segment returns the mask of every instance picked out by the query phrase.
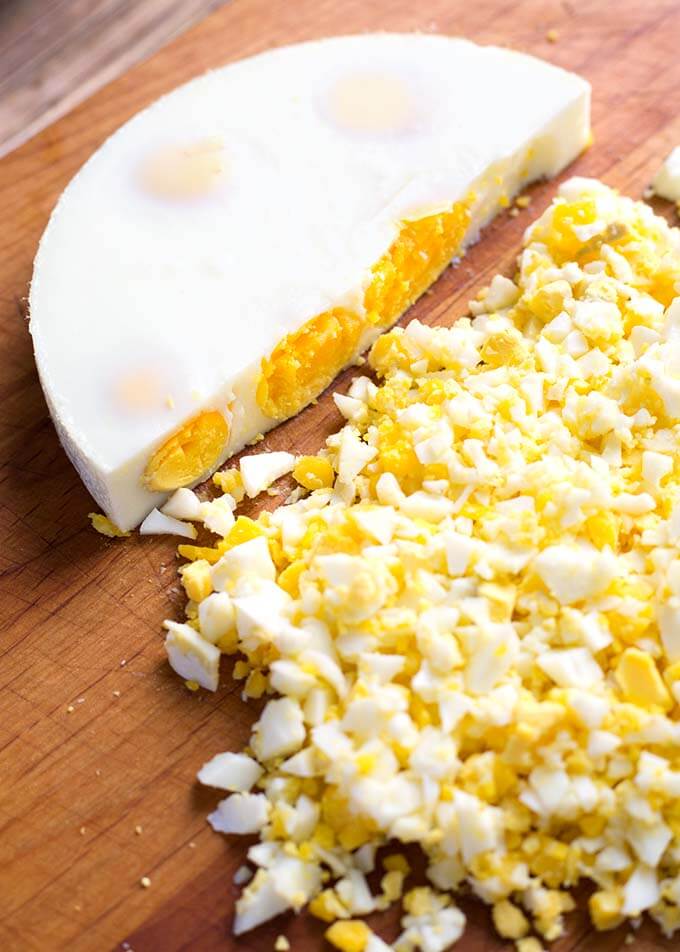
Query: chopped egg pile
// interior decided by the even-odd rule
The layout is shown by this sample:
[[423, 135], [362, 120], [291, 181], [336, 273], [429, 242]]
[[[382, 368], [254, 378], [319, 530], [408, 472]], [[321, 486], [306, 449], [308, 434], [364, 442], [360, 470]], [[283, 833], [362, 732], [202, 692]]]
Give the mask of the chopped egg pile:
[[[648, 912], [668, 936], [680, 926], [680, 473], [680, 234], [647, 208], [594, 181], [572, 178], [526, 234], [514, 281], [498, 275], [470, 306], [471, 315], [444, 329], [413, 322], [376, 340], [368, 361], [377, 381], [361, 376], [335, 401], [347, 422], [318, 456], [262, 455], [214, 478], [225, 495], [203, 504], [188, 489], [168, 505], [171, 518], [200, 518], [220, 539], [215, 546], [181, 545], [187, 620], [166, 622], [170, 664], [194, 686], [217, 687], [220, 654], [238, 654], [233, 676], [244, 680], [244, 698], [262, 698], [264, 705], [243, 753], [220, 753], [201, 769], [200, 781], [227, 792], [209, 820], [222, 833], [260, 834], [247, 856], [256, 869], [237, 903], [235, 930], [239, 934], [286, 910], [304, 908], [328, 923], [327, 939], [344, 952], [378, 952], [389, 948], [360, 918], [402, 900], [402, 929], [393, 949], [441, 952], [462, 936], [466, 923], [454, 897], [464, 887], [490, 905], [496, 930], [526, 952], [560, 937], [578, 880], [594, 884], [588, 907], [595, 927], [603, 931]], [[290, 504], [252, 520], [234, 513], [247, 485], [259, 490], [291, 470], [300, 487]], [[429, 885], [413, 889], [401, 845], [417, 843], [425, 853]], [[366, 877], [378, 867], [380, 886], [371, 890]], [[375, 850], [388, 843], [392, 852], [379, 864]]]

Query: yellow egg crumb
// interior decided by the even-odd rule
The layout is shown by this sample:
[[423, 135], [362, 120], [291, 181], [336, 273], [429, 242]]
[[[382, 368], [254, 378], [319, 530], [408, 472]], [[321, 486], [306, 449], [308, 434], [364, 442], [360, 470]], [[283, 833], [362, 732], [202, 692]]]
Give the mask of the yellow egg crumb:
[[335, 476], [332, 465], [327, 459], [317, 456], [301, 456], [296, 462], [293, 472], [293, 477], [300, 485], [309, 490], [319, 489], [332, 486]]
[[250, 665], [246, 661], [240, 660], [235, 663], [233, 670], [233, 677], [240, 680], [241, 679], [246, 678], [250, 670]]
[[410, 914], [416, 916], [424, 916], [432, 912], [434, 895], [432, 891], [427, 887], [418, 887], [409, 891], [404, 897], [403, 901], [404, 909]]
[[278, 585], [286, 592], [293, 597], [299, 596], [299, 585], [300, 577], [307, 567], [303, 560], [296, 560], [287, 566], [281, 573], [278, 578]]
[[625, 919], [621, 912], [622, 904], [621, 897], [614, 892], [600, 890], [592, 894], [588, 902], [588, 906], [592, 921], [597, 930], [604, 931], [616, 928]]
[[327, 922], [333, 922], [338, 919], [349, 917], [349, 913], [332, 890], [328, 889], [320, 892], [312, 899], [309, 905], [309, 911], [315, 917]]
[[492, 916], [494, 925], [499, 935], [504, 938], [513, 939], [520, 939], [525, 936], [529, 929], [529, 923], [526, 917], [520, 909], [508, 900], [504, 900], [495, 904], [492, 909]]
[[96, 513], [89, 513], [88, 516], [92, 526], [98, 533], [110, 538], [125, 538], [130, 536], [131, 532], [122, 530], [112, 522], [109, 518], [102, 514]]
[[238, 516], [225, 539], [224, 542], [225, 549], [234, 547], [264, 534], [263, 528], [259, 523], [248, 517], [244, 516]]
[[255, 698], [261, 697], [265, 691], [268, 683], [266, 678], [261, 671], [257, 670], [250, 673], [246, 681], [244, 692], [248, 697]]
[[364, 922], [359, 920], [350, 920], [342, 922], [336, 922], [324, 933], [325, 939], [342, 952], [363, 952], [370, 936], [370, 930]]
[[204, 560], [211, 564], [217, 562], [227, 547], [221, 544], [215, 547], [206, 547], [189, 544], [180, 544], [178, 547], [178, 555], [183, 558], [191, 561]]
[[230, 468], [225, 470], [214, 473], [212, 477], [213, 482], [223, 493], [231, 495], [237, 503], [242, 501], [245, 495], [245, 491], [241, 474], [239, 470], [234, 468]]
[[673, 702], [665, 686], [653, 659], [646, 653], [636, 648], [628, 648], [621, 655], [616, 671], [616, 678], [626, 699], [635, 704], [648, 708], [659, 707], [666, 710], [672, 707]]
[[538, 939], [534, 937], [526, 937], [519, 939], [516, 943], [516, 952], [544, 952], [544, 947]]
[[398, 900], [402, 896], [404, 881], [404, 874], [396, 869], [385, 874], [382, 878], [380, 883], [383, 897], [390, 904]]
[[390, 871], [396, 871], [400, 872], [405, 876], [409, 874], [411, 870], [411, 867], [405, 855], [398, 853], [396, 854], [392, 854], [384, 858], [383, 863], [385, 870]]
[[180, 574], [183, 585], [188, 598], [194, 602], [199, 603], [209, 596], [212, 591], [212, 584], [210, 567], [210, 563], [204, 559], [199, 559], [185, 565], [180, 568]]

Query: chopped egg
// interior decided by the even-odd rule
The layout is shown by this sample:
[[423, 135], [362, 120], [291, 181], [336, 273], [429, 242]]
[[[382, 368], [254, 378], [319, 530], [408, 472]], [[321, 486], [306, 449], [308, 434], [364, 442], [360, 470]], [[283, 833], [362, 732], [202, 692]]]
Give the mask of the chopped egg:
[[187, 488], [178, 488], [160, 510], [163, 514], [176, 519], [194, 521], [201, 519], [201, 502], [196, 494], [191, 490]]
[[159, 534], [176, 535], [191, 539], [197, 538], [197, 532], [194, 526], [190, 523], [179, 520], [163, 513], [157, 509], [153, 509], [140, 525], [139, 531], [141, 535], [154, 535]]
[[164, 624], [168, 632], [165, 642], [165, 646], [170, 666], [185, 680], [195, 682], [209, 690], [216, 691], [219, 679], [219, 666], [220, 650], [205, 639], [193, 628], [187, 624], [168, 621]]
[[235, 500], [227, 493], [215, 499], [201, 504], [200, 509], [200, 518], [206, 528], [211, 532], [224, 536], [228, 535], [235, 522], [233, 511], [235, 507]]
[[256, 726], [252, 744], [259, 760], [267, 760], [292, 753], [300, 747], [304, 739], [305, 733], [303, 721], [303, 713], [298, 701], [290, 698], [281, 698], [268, 702]]
[[[331, 38], [272, 50], [203, 75], [158, 100], [107, 139], [65, 190], [41, 240], [30, 289], [30, 326], [40, 378], [61, 442], [102, 510], [123, 531], [132, 528], [176, 489], [193, 487], [239, 450], [310, 402], [387, 327], [394, 323], [525, 183], [556, 174], [589, 143], [589, 85], [582, 78], [526, 54], [440, 35], [379, 33]], [[351, 395], [338, 404], [358, 424], [362, 410]]]
[[265, 824], [269, 814], [270, 806], [265, 794], [241, 793], [233, 794], [221, 802], [213, 813], [209, 815], [208, 820], [214, 830], [221, 832], [245, 834], [259, 832]]
[[128, 538], [131, 532], [122, 530], [107, 517], [99, 513], [89, 513], [88, 517], [93, 528], [99, 533], [110, 538]]
[[[496, 280], [449, 329], [412, 323], [376, 339], [368, 360], [378, 383], [361, 378], [352, 385], [341, 431], [329, 437], [320, 456], [298, 459], [293, 470], [303, 491], [294, 502], [229, 529], [213, 551], [186, 547], [187, 622], [167, 622], [170, 660], [182, 676], [215, 687], [219, 652], [238, 654], [233, 674], [244, 681], [244, 696], [266, 700], [245, 753], [219, 754], [203, 768], [199, 779], [232, 792], [210, 819], [217, 828], [258, 832], [259, 841], [247, 854], [257, 871], [238, 900], [235, 930], [239, 934], [284, 911], [304, 907], [326, 923], [328, 940], [338, 949], [384, 952], [386, 946], [359, 918], [403, 899], [404, 912], [396, 950], [444, 950], [464, 933], [465, 919], [453, 900], [465, 888], [488, 904], [498, 934], [528, 952], [560, 938], [578, 880], [593, 884], [588, 910], [596, 929], [609, 929], [648, 913], [669, 937], [680, 927], [680, 560], [680, 475], [675, 464], [680, 428], [674, 394], [680, 291], [680, 236], [649, 209], [594, 181], [572, 178], [526, 234], [514, 279]], [[420, 843], [429, 885], [403, 892], [408, 865], [390, 856], [374, 888], [368, 884], [380, 846]]]
[[243, 457], [240, 462], [240, 470], [244, 488], [249, 497], [254, 497], [266, 489], [276, 480], [292, 471], [295, 465], [295, 456], [287, 452], [269, 452], [271, 453], [256, 454]]
[[653, 180], [652, 187], [655, 193], [661, 197], [676, 202], [680, 202], [680, 145], [672, 150], [663, 163]]
[[214, 757], [202, 767], [197, 776], [199, 781], [206, 785], [235, 792], [249, 792], [253, 786], [262, 775], [263, 770], [256, 761], [244, 754], [236, 754], [225, 752]]

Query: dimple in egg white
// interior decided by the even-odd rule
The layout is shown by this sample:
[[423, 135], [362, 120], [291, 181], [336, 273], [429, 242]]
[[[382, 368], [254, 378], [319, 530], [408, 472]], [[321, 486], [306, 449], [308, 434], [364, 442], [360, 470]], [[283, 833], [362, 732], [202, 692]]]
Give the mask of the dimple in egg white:
[[275, 50], [207, 74], [172, 92], [132, 119], [99, 149], [64, 191], [40, 243], [30, 294], [31, 329], [42, 386], [61, 441], [94, 498], [121, 529], [133, 527], [174, 488], [194, 485], [253, 438], [303, 408], [382, 330], [392, 324], [525, 182], [560, 171], [588, 141], [589, 86], [579, 77], [519, 53], [440, 36], [379, 34], [331, 39]]

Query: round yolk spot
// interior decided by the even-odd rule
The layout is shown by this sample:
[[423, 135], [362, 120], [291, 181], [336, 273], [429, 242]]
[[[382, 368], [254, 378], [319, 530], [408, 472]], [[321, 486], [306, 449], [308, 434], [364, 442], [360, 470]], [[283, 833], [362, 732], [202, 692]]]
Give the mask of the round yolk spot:
[[294, 415], [315, 398], [356, 355], [362, 333], [372, 326], [383, 328], [390, 326], [434, 281], [460, 248], [469, 223], [469, 203], [460, 201], [447, 211], [402, 224], [399, 235], [388, 251], [371, 270], [373, 276], [364, 296], [365, 315], [361, 317], [350, 311], [339, 308], [317, 315], [296, 332], [285, 337], [263, 361], [256, 393], [258, 404], [265, 414], [274, 419], [284, 419]]
[[362, 132], [385, 133], [399, 131], [407, 127], [413, 119], [415, 112], [415, 105], [410, 91], [401, 79], [390, 75], [375, 73], [359, 73], [342, 79], [330, 90], [328, 101], [328, 109], [333, 122], [349, 130]]
[[215, 466], [225, 446], [229, 433], [229, 427], [222, 414], [217, 411], [204, 411], [185, 424], [174, 434], [153, 454], [146, 467], [143, 479], [146, 488], [152, 491], [166, 492], [192, 484]]
[[152, 372], [145, 370], [138, 370], [127, 373], [114, 384], [114, 391], [117, 404], [130, 412], [138, 412], [156, 410], [163, 405], [163, 394], [159, 377]]
[[186, 146], [166, 148], [148, 157], [143, 163], [141, 169], [142, 183], [147, 190], [160, 197], [172, 199], [189, 199], [201, 196], [213, 190], [226, 174], [226, 162], [221, 139], [211, 138]]

